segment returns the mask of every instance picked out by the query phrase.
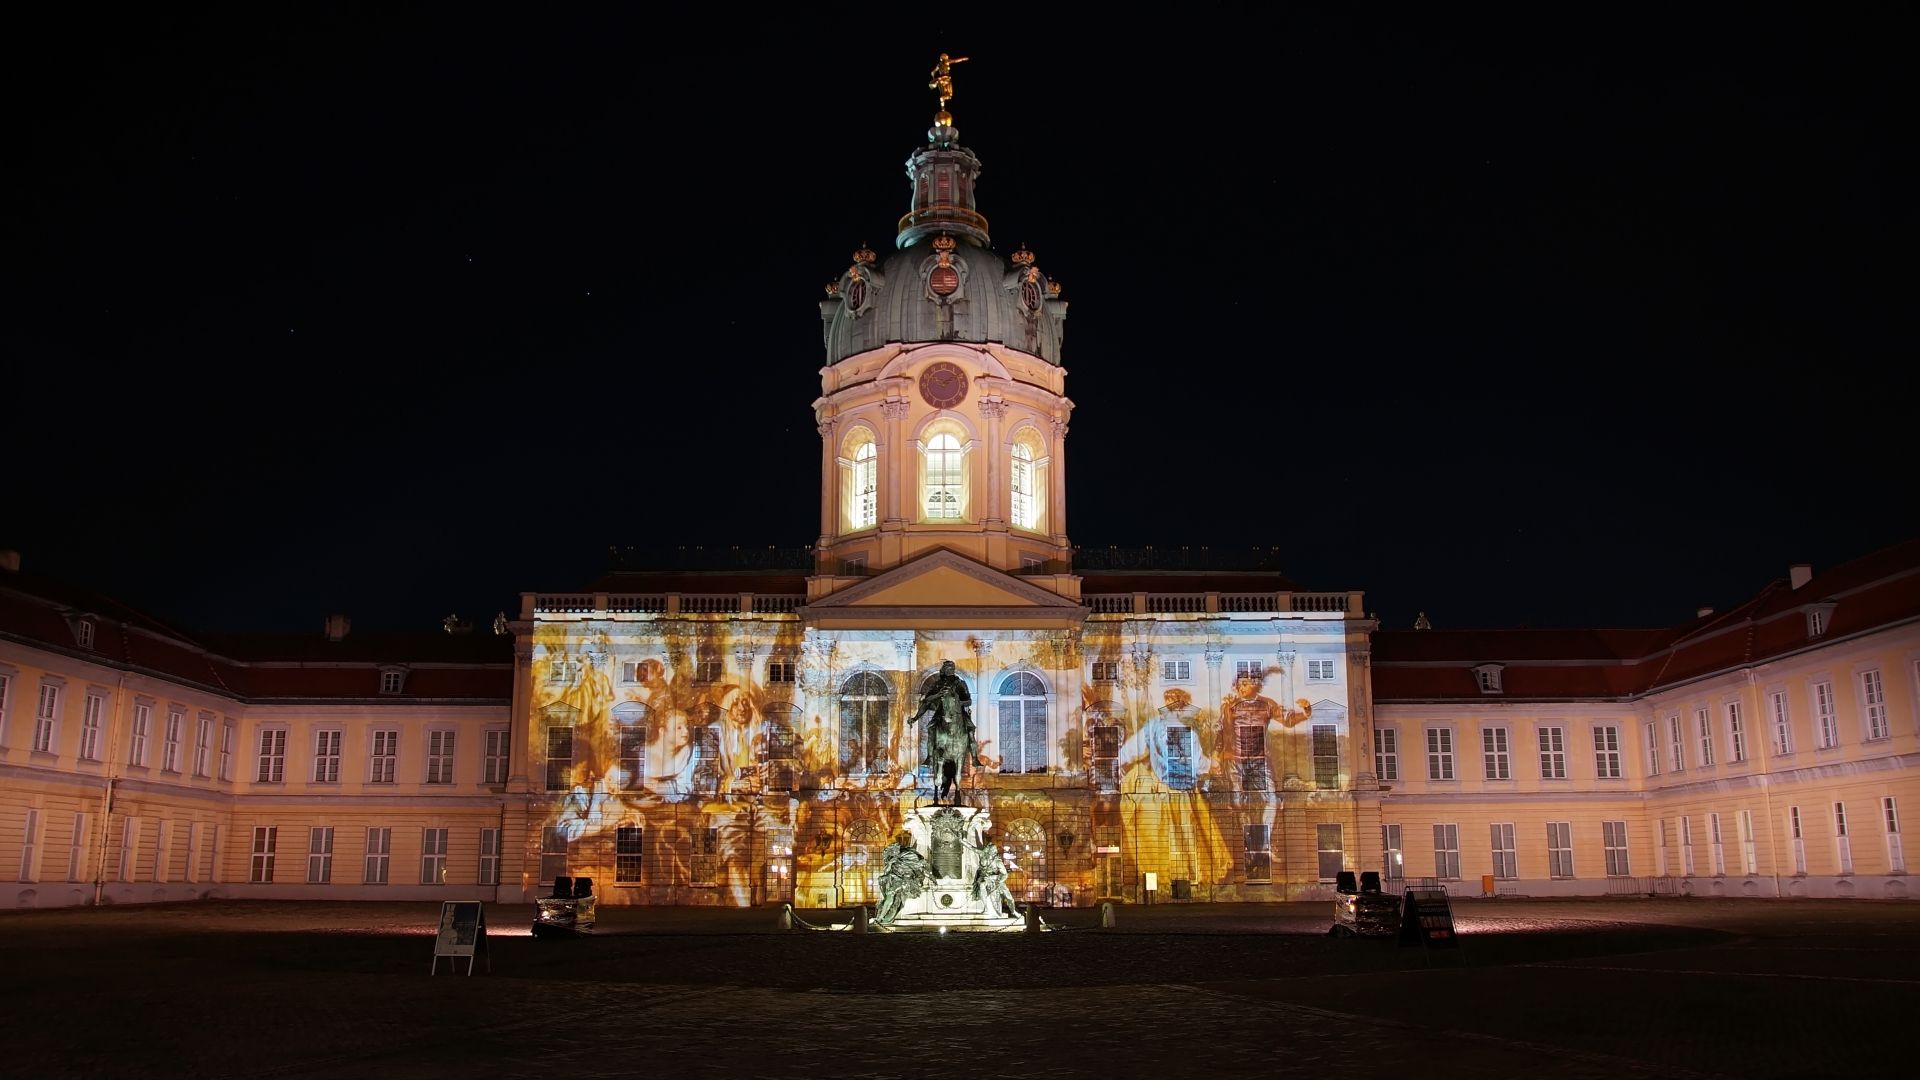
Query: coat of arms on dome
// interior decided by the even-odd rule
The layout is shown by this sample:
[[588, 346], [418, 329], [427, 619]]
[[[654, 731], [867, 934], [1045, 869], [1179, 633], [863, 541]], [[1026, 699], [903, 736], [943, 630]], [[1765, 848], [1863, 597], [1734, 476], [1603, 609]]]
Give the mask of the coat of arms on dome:
[[1035, 254], [1023, 246], [1009, 256], [1015, 268], [1006, 276], [1006, 287], [1015, 293], [1020, 310], [1029, 319], [1036, 318], [1040, 312], [1043, 300], [1058, 293], [1058, 286], [1050, 282], [1037, 268]]
[[967, 272], [967, 262], [956, 257], [957, 241], [949, 235], [942, 234], [931, 241], [935, 253], [922, 262], [921, 272], [926, 284], [926, 297], [935, 303], [950, 304], [963, 298]]
[[857, 319], [874, 304], [876, 291], [884, 285], [884, 277], [875, 270], [876, 254], [863, 243], [862, 247], [852, 255], [853, 264], [834, 285], [829, 287], [829, 295], [842, 297], [847, 310]]

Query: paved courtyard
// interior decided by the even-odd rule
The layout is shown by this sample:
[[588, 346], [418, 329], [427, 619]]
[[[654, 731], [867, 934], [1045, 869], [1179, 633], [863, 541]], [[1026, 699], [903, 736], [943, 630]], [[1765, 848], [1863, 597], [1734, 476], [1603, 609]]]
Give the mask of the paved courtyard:
[[1042, 935], [864, 935], [774, 930], [773, 910], [608, 909], [595, 939], [556, 942], [527, 937], [530, 908], [489, 905], [491, 975], [428, 978], [436, 905], [227, 902], [0, 914], [0, 1038], [12, 1076], [577, 1077], [638, 1074], [701, 1077], [1356, 1075], [1359, 1070], [1479, 1077], [1827, 1076], [1898, 1070], [1920, 1002], [1920, 905], [1872, 901], [1667, 900], [1457, 901], [1463, 949], [1430, 954], [1380, 941], [1327, 938], [1328, 904], [1121, 907], [1116, 929], [1099, 929], [1094, 911], [1058, 912], [1063, 931]]

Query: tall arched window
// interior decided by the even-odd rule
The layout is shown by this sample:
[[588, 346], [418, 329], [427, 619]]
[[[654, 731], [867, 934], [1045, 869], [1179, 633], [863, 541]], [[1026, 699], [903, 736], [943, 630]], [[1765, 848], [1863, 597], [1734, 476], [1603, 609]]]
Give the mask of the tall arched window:
[[1001, 773], [1033, 773], [1046, 771], [1048, 747], [1045, 686], [1037, 675], [1030, 672], [1015, 672], [1006, 676], [997, 687]]
[[890, 692], [885, 678], [876, 671], [855, 672], [843, 685], [840, 694], [840, 763], [843, 773], [863, 773], [885, 768], [886, 760], [886, 740], [890, 701]]
[[869, 441], [862, 444], [855, 453], [851, 487], [852, 491], [851, 524], [854, 529], [872, 527], [877, 522], [877, 455], [875, 443]]
[[925, 450], [925, 517], [930, 520], [958, 519], [961, 515], [962, 473], [962, 450], [958, 439], [948, 432], [934, 435]]
[[1035, 494], [1035, 470], [1032, 451], [1024, 442], [1017, 442], [1012, 447], [1011, 462], [1012, 522], [1015, 527], [1032, 529], [1036, 527], [1038, 517]]

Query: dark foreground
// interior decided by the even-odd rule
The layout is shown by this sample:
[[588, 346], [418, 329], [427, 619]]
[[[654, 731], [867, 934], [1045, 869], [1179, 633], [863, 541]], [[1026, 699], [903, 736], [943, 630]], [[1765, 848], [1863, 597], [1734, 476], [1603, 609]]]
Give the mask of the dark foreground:
[[1429, 955], [1385, 942], [1326, 938], [1327, 905], [1122, 908], [1117, 930], [1095, 930], [1093, 912], [1064, 913], [1072, 928], [1048, 935], [866, 935], [772, 931], [772, 910], [603, 909], [599, 937], [548, 942], [525, 936], [530, 909], [495, 906], [491, 976], [428, 978], [434, 905], [234, 902], [0, 914], [0, 1064], [13, 1076], [568, 1077], [639, 1075], [734, 1077], [1315, 1075], [1331, 1079], [1382, 1070], [1430, 1076], [1780, 1077], [1904, 1071], [1913, 1058], [1907, 1024], [1920, 1010], [1920, 905], [1864, 901], [1460, 901], [1463, 950]]

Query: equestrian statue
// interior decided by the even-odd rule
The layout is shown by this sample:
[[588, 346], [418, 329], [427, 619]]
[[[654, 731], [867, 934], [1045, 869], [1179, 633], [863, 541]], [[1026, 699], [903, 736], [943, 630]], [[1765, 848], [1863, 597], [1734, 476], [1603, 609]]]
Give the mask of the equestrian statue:
[[976, 730], [971, 714], [970, 694], [956, 673], [953, 660], [943, 662], [939, 673], [926, 689], [915, 717], [915, 723], [931, 714], [926, 725], [921, 766], [932, 769], [936, 791], [936, 803], [957, 793], [964, 762], [976, 768], [984, 767], [979, 757]]

